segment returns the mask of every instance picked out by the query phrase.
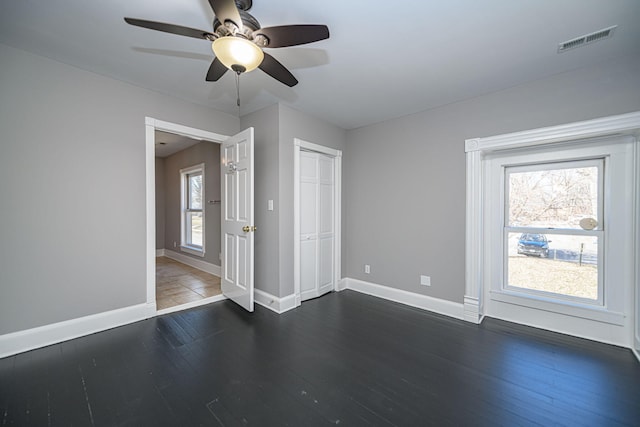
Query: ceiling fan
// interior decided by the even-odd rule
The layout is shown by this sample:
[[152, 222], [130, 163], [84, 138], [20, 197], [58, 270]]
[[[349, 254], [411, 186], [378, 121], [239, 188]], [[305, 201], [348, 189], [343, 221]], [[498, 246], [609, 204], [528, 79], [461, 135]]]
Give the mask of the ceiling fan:
[[206, 76], [206, 81], [218, 81], [229, 68], [238, 75], [258, 68], [282, 83], [290, 87], [295, 86], [298, 82], [288, 69], [268, 53], [264, 52], [262, 48], [279, 48], [306, 44], [329, 38], [329, 31], [327, 25], [289, 25], [261, 28], [260, 24], [248, 11], [252, 6], [252, 0], [208, 0], [215, 15], [212, 32], [166, 23], [125, 17], [124, 19], [128, 24], [154, 30], [211, 41], [212, 49], [216, 56], [211, 65]]

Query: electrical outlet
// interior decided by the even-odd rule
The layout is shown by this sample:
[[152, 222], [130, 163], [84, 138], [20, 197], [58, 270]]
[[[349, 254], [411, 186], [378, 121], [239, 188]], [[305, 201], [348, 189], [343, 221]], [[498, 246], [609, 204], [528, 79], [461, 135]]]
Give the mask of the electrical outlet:
[[370, 274], [370, 265], [366, 264], [365, 263], [364, 270], [365, 274]]
[[421, 275], [420, 278], [420, 284], [424, 286], [431, 286], [431, 280], [430, 276]]
[[175, 241], [174, 240], [173, 245], [174, 248], [177, 247], [177, 242]]
[[270, 199], [269, 201], [268, 199], [268, 211], [273, 211], [274, 209], [274, 201]]

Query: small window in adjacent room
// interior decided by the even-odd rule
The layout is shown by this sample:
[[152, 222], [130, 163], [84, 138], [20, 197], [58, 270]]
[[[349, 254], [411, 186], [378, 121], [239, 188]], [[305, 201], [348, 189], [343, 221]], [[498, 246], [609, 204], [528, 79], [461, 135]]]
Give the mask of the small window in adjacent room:
[[204, 234], [204, 199], [205, 195], [204, 190], [204, 164], [200, 164], [195, 166], [181, 170], [182, 208], [181, 217], [181, 247], [182, 251], [193, 254], [203, 256], [205, 247]]

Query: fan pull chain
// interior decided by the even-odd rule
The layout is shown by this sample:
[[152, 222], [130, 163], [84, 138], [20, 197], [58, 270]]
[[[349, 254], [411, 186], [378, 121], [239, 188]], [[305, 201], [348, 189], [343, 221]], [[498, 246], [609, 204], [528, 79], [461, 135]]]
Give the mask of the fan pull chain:
[[237, 98], [237, 104], [240, 114], [240, 72], [236, 72], [236, 80]]

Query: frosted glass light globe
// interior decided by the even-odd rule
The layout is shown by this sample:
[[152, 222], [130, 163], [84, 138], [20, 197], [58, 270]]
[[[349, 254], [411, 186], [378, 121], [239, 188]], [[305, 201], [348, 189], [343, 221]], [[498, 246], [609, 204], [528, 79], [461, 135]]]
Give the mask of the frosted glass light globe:
[[238, 65], [244, 67], [244, 72], [248, 72], [253, 70], [261, 64], [264, 58], [264, 53], [259, 47], [249, 40], [240, 37], [227, 36], [216, 39], [212, 44], [212, 49], [216, 56], [227, 68], [232, 69], [234, 65]]

